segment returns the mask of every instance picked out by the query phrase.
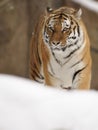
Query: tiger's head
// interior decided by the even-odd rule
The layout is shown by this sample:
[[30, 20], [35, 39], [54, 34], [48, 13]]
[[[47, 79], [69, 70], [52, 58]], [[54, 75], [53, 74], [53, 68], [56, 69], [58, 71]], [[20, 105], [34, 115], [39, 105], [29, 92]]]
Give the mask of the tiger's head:
[[80, 28], [78, 24], [78, 23], [80, 20], [82, 12], [80, 8], [78, 11], [77, 11], [71, 8], [65, 7], [61, 7], [63, 8], [60, 8], [56, 10], [49, 9], [46, 14], [45, 19], [44, 29], [43, 32], [43, 36], [45, 43], [49, 45], [49, 47], [53, 50], [60, 50], [65, 51], [66, 47], [70, 46], [76, 43], [79, 38], [80, 34]]

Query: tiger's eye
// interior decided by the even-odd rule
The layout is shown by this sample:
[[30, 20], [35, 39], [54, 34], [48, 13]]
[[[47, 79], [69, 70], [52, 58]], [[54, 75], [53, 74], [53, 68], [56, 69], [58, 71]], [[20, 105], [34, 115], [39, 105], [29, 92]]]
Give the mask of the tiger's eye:
[[69, 29], [65, 27], [62, 31], [63, 32], [67, 32], [68, 30]]

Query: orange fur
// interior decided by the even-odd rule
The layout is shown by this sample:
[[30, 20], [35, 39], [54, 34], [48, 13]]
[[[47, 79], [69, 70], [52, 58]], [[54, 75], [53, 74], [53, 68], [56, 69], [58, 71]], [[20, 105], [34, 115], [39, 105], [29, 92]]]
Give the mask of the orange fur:
[[[79, 84], [75, 87], [78, 89], [88, 89], [90, 88], [91, 72], [91, 63], [90, 48], [90, 44], [89, 39], [87, 34], [86, 29], [82, 21], [79, 17], [79, 15], [76, 10], [66, 7], [62, 7], [58, 9], [48, 13], [48, 12], [42, 15], [35, 28], [34, 35], [33, 33], [30, 49], [30, 78], [37, 81], [42, 82], [49, 86], [53, 86], [58, 87], [62, 86], [62, 82], [64, 81], [62, 78], [59, 78], [59, 71], [57, 75], [55, 70], [54, 69], [59, 66], [62, 68], [60, 69], [65, 68], [66, 70], [65, 72], [69, 71], [66, 68], [66, 66], [72, 57], [72, 53], [75, 53], [76, 57], [81, 61], [77, 61], [77, 66], [80, 62], [81, 63], [80, 67], [83, 65], [86, 67], [78, 68], [81, 70], [77, 70], [77, 73], [73, 72], [72, 77], [70, 77], [73, 81], [77, 76]], [[63, 61], [64, 57], [62, 55], [59, 59], [58, 56], [59, 56], [64, 53], [64, 56], [66, 52], [64, 47], [66, 47], [67, 42], [66, 42], [69, 36], [73, 31], [75, 36], [76, 35], [75, 29], [77, 28], [77, 34], [78, 36], [81, 30], [79, 27], [81, 27], [83, 31], [84, 41], [83, 39], [83, 44], [85, 44], [85, 46], [81, 51], [77, 49], [72, 52], [69, 53], [68, 61], [67, 61], [63, 63]], [[71, 24], [69, 28], [67, 28], [67, 27], [62, 30], [63, 26], [64, 25], [60, 24], [65, 22], [67, 18]], [[54, 52], [56, 56], [55, 48], [53, 51], [53, 53], [50, 48], [54, 46], [57, 47], [57, 44], [60, 44], [60, 48], [57, 48], [56, 49], [58, 49], [58, 53], [55, 59]], [[44, 34], [45, 36], [44, 31], [48, 36], [49, 41], [46, 41], [49, 43], [45, 43]], [[76, 43], [73, 42], [72, 45], [69, 45], [68, 44], [69, 49], [71, 46], [73, 46], [73, 50]], [[73, 59], [74, 63], [70, 62], [68, 66], [75, 66], [74, 60]], [[63, 86], [63, 88], [68, 89], [69, 87], [74, 88], [71, 86]], [[61, 74], [65, 77], [65, 82], [66, 81], [67, 73], [64, 74], [66, 75]], [[77, 37], [73, 36], [75, 37], [71, 37], [71, 41], [73, 38], [73, 41]], [[51, 27], [49, 22], [53, 23], [53, 27]], [[50, 72], [50, 68], [51, 70], [55, 71], [55, 72]], [[53, 22], [53, 19], [55, 15], [55, 19]], [[63, 15], [60, 16], [61, 12]], [[75, 70], [77, 67], [73, 70], [75, 71]], [[71, 71], [70, 69], [70, 73], [72, 73]], [[52, 60], [53, 57], [53, 62]], [[62, 49], [62, 53], [61, 51]], [[59, 54], [60, 51], [60, 55]], [[60, 84], [61, 82], [61, 86]]]

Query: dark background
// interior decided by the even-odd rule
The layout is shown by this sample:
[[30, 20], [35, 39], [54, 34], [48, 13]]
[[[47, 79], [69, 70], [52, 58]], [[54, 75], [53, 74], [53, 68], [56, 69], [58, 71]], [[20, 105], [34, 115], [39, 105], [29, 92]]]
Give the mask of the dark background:
[[91, 42], [91, 53], [93, 62], [92, 73], [92, 88], [94, 89], [98, 89], [98, 14], [83, 7], [78, 4], [71, 2], [71, 0], [0, 0], [0, 73], [9, 74], [15, 75], [28, 78], [29, 72], [29, 50], [30, 40], [34, 27], [34, 26], [40, 15], [45, 9], [48, 6], [55, 8], [62, 6], [69, 6], [77, 8], [77, 9], [81, 7], [83, 11], [83, 13], [82, 17], [87, 28], [88, 32]]

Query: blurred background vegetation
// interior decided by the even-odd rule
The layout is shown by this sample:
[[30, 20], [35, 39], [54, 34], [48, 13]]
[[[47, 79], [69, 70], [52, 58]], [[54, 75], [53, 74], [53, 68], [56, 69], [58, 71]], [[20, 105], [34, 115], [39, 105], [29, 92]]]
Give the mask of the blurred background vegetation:
[[70, 0], [0, 0], [0, 73], [17, 75], [18, 76], [24, 77], [28, 78], [29, 72], [29, 51], [30, 39], [35, 25], [41, 13], [45, 10], [47, 6], [49, 6], [53, 8], [57, 8], [61, 6], [68, 6], [73, 7], [77, 9], [81, 7], [83, 11], [83, 13], [82, 17], [87, 28], [88, 32], [91, 42], [91, 53], [93, 61], [92, 74], [92, 85], [91, 85], [93, 89], [98, 89], [98, 13], [96, 13], [92, 11], [87, 9], [87, 8], [75, 3]]

